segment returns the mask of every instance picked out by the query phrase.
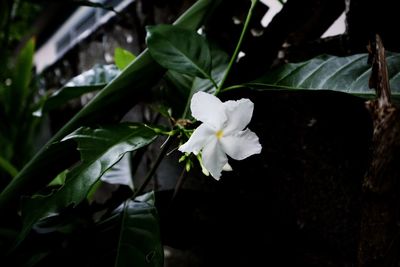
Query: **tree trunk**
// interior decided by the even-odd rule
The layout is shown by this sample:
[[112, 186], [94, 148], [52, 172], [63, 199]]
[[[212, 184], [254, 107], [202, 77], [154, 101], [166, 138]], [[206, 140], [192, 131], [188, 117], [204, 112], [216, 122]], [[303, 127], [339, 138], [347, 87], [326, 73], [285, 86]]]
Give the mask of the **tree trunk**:
[[398, 164], [400, 159], [400, 114], [398, 108], [391, 103], [389, 83], [384, 50], [380, 37], [377, 35], [373, 45], [370, 46], [370, 51], [372, 58], [372, 71], [370, 81], [370, 87], [375, 88], [377, 95], [377, 99], [367, 102], [367, 107], [371, 114], [374, 128], [371, 149], [371, 161], [363, 182], [364, 200], [364, 205], [362, 211], [362, 216], [359, 249], [358, 255], [359, 265], [363, 267], [381, 266], [399, 266], [399, 225], [398, 221], [399, 207], [399, 185], [398, 181], [400, 173]]

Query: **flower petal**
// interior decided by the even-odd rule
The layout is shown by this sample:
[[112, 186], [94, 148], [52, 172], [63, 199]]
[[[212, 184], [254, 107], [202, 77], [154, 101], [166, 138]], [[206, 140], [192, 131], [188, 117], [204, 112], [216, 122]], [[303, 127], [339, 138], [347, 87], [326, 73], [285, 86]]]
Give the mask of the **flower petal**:
[[194, 94], [191, 101], [191, 108], [192, 116], [198, 120], [207, 124], [213, 127], [216, 131], [222, 129], [223, 125], [226, 121], [227, 117], [225, 113], [225, 109], [223, 104], [218, 98], [213, 95], [201, 91]]
[[233, 171], [233, 169], [229, 163], [226, 163], [223, 167], [223, 169], [221, 170], [226, 171]]
[[254, 106], [253, 102], [248, 99], [242, 99], [235, 101], [227, 101], [223, 103], [228, 117], [227, 123], [224, 129], [224, 133], [228, 135], [233, 132], [238, 131], [242, 131], [249, 123], [252, 117]]
[[260, 143], [259, 144], [259, 139], [255, 133], [248, 129], [231, 135], [223, 136], [220, 141], [223, 151], [227, 154], [232, 158], [236, 160], [241, 160], [246, 158], [254, 154], [260, 154], [262, 147]]
[[202, 158], [204, 166], [216, 180], [219, 180], [223, 168], [228, 161], [228, 159], [226, 155], [223, 151], [221, 147], [221, 144], [219, 143], [217, 138], [213, 139], [211, 139], [211, 141], [203, 148], [202, 153]]
[[195, 130], [187, 142], [182, 145], [178, 148], [179, 151], [184, 152], [193, 152], [196, 156], [200, 151], [204, 146], [205, 146], [209, 139], [216, 135], [214, 130], [213, 130], [207, 125], [203, 123]]

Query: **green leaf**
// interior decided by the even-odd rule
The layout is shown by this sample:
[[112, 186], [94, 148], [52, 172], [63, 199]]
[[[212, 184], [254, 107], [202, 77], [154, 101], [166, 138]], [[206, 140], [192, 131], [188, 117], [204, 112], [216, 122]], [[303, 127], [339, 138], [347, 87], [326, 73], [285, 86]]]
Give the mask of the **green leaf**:
[[123, 208], [123, 214], [122, 219], [115, 267], [125, 267], [132, 266], [143, 267], [147, 266], [158, 267], [163, 267], [163, 249], [161, 241], [157, 212], [156, 208], [154, 206], [154, 194], [151, 192], [133, 201], [126, 201]]
[[130, 52], [124, 49], [117, 47], [114, 52], [114, 60], [117, 67], [121, 70], [125, 69], [131, 62], [135, 60], [136, 56]]
[[[305, 62], [286, 64], [274, 70], [269, 72], [264, 76], [257, 80], [248, 84], [252, 87], [268, 89], [269, 88], [278, 88], [300, 90], [331, 90], [349, 93], [363, 97], [370, 98], [375, 97], [375, 92], [368, 87], [368, 82], [371, 71], [371, 67], [367, 62], [368, 58], [368, 54], [358, 54], [346, 57], [340, 57], [324, 55], [315, 58]], [[388, 52], [386, 57], [392, 94], [396, 98], [400, 98], [400, 54]]]
[[209, 78], [211, 74], [211, 59], [210, 50], [206, 39], [191, 30], [184, 29], [176, 26], [169, 25], [147, 26], [147, 35], [146, 39], [149, 50], [154, 60], [167, 69], [176, 71], [185, 74], [202, 78]]
[[68, 170], [64, 170], [64, 171], [57, 175], [49, 184], [49, 186], [61, 186], [65, 184], [65, 181], [67, 177]]
[[[52, 177], [43, 172], [43, 166], [60, 166], [60, 155], [54, 154], [57, 150], [52, 147], [65, 136], [80, 126], [87, 124], [100, 123], [105, 117], [109, 118], [112, 114], [115, 121], [119, 121], [126, 112], [132, 108], [141, 96], [160, 81], [165, 72], [152, 58], [147, 50], [146, 50], [117, 77], [105, 87], [77, 114], [60, 130], [51, 139], [19, 173], [7, 187], [0, 193], [0, 209], [6, 209], [13, 200], [17, 200], [22, 195], [31, 194], [36, 187], [47, 185]], [[217, 6], [223, 1], [220, 0], [199, 0], [178, 19], [174, 24], [192, 30], [197, 29], [211, 12]], [[65, 156], [73, 154], [75, 151], [66, 148], [61, 155]], [[60, 173], [63, 169], [58, 170]]]
[[121, 73], [119, 69], [113, 64], [107, 65], [95, 64], [92, 69], [88, 70], [73, 78], [64, 86], [67, 87], [75, 87], [95, 85], [104, 85], [110, 82]]
[[5, 105], [9, 105], [7, 109], [10, 115], [18, 119], [18, 117], [21, 113], [25, 106], [25, 105], [30, 104], [28, 99], [29, 93], [29, 85], [31, 81], [32, 76], [32, 72], [33, 58], [35, 46], [35, 41], [32, 37], [26, 44], [19, 53], [11, 79], [11, 86], [7, 88], [11, 92], [8, 92], [5, 101]]
[[23, 48], [19, 54], [16, 66], [14, 73], [15, 74], [12, 85], [13, 90], [20, 90], [23, 101], [28, 94], [28, 87], [31, 80], [32, 74], [33, 58], [35, 47], [35, 39], [31, 38]]
[[[1, 0], [0, 3], [0, 29], [3, 30], [3, 27], [6, 25], [8, 17], [8, 12], [9, 10], [8, 5], [8, 1]], [[2, 36], [1, 34], [0, 36]]]
[[83, 94], [99, 90], [105, 87], [109, 83], [116, 77], [120, 74], [120, 72], [115, 65], [95, 65], [91, 70], [86, 71], [70, 80], [64, 87], [58, 90], [53, 93], [44, 101], [39, 109], [35, 111], [35, 116], [41, 116], [43, 112], [47, 112], [59, 107], [64, 104], [66, 104], [70, 100], [82, 96]]
[[63, 141], [74, 140], [78, 143], [78, 149], [81, 154], [81, 163], [73, 169], [67, 173], [67, 177], [64, 186], [52, 194], [47, 196], [36, 196], [25, 201], [22, 212], [23, 218], [23, 228], [19, 240], [22, 240], [29, 231], [34, 223], [40, 219], [40, 218], [70, 205], [76, 205], [85, 199], [91, 188], [102, 176], [102, 175], [123, 157], [125, 153], [136, 150], [153, 142], [156, 137], [156, 133], [152, 130], [145, 126], [140, 124], [127, 124], [127, 123], [96, 129], [85, 127], [81, 128], [64, 138]]
[[[183, 111], [183, 115], [179, 114], [183, 118], [188, 118], [189, 114], [188, 113], [189, 111], [190, 101], [193, 94], [199, 91], [202, 91], [210, 93], [214, 93], [216, 89], [213, 84], [209, 79], [204, 79], [197, 77], [190, 76], [174, 71], [169, 70], [165, 77], [168, 83], [172, 84], [178, 91], [182, 95], [185, 100], [186, 105], [184, 107]], [[212, 69], [211, 74], [214, 81], [218, 84], [222, 81], [224, 74], [229, 62], [229, 58], [228, 54], [219, 48], [215, 46], [211, 46]], [[176, 97], [176, 93], [173, 93], [174, 97]]]
[[14, 177], [18, 174], [18, 170], [7, 160], [1, 156], [0, 157], [0, 169], [2, 169], [8, 173], [8, 174], [12, 176], [10, 177]]

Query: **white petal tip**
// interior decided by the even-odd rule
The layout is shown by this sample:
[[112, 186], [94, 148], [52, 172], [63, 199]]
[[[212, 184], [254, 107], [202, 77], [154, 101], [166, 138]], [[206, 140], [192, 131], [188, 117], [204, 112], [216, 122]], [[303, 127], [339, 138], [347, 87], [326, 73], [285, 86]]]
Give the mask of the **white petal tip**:
[[215, 180], [219, 181], [221, 176], [222, 175], [217, 176], [211, 175]]
[[223, 167], [223, 169], [221, 170], [226, 171], [233, 171], [233, 169], [229, 163], [226, 163]]

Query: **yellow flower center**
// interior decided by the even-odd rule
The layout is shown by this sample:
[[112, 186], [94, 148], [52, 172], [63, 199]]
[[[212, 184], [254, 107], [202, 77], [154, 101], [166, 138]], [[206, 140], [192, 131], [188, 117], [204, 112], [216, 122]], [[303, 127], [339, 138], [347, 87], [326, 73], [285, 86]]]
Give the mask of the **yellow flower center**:
[[221, 130], [217, 131], [215, 134], [219, 140], [220, 139], [223, 137], [223, 131]]

